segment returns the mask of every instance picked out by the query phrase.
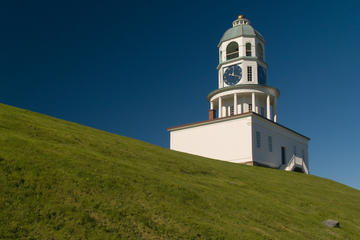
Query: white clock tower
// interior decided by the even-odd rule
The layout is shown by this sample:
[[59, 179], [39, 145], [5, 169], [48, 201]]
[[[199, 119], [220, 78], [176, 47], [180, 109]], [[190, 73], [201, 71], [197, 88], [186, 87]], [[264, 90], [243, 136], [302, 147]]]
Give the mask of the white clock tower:
[[265, 41], [262, 35], [251, 26], [249, 20], [240, 15], [233, 23], [231, 28], [224, 33], [219, 43], [218, 88], [210, 93], [207, 97], [210, 104], [209, 120], [170, 128], [170, 149], [194, 154], [226, 161], [298, 171], [308, 173], [309, 164], [308, 159], [308, 143], [310, 139], [292, 130], [277, 123], [278, 119], [277, 108], [277, 99], [280, 94], [279, 89], [267, 85], [267, 65], [265, 61]]
[[[210, 110], [218, 109], [218, 117], [226, 117], [252, 111], [276, 122], [277, 120], [276, 100], [280, 93], [278, 89], [268, 86], [266, 73], [267, 65], [265, 62], [265, 42], [261, 34], [252, 27], [247, 19], [240, 15], [233, 23], [233, 27], [226, 31], [220, 41], [219, 46], [219, 63], [218, 67], [219, 88], [209, 94], [208, 99], [211, 105]], [[210, 111], [210, 117], [215, 119], [215, 111]]]

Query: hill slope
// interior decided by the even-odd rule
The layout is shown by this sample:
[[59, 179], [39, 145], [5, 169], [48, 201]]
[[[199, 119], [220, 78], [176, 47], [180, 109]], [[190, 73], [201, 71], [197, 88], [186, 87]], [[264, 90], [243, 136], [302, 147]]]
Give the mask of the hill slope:
[[[0, 104], [0, 239], [360, 239], [360, 191], [329, 180], [297, 173], [240, 165], [208, 159], [172, 151], [140, 141], [124, 137], [24, 110]], [[327, 218], [338, 219], [342, 226], [338, 229], [330, 229], [320, 223]]]

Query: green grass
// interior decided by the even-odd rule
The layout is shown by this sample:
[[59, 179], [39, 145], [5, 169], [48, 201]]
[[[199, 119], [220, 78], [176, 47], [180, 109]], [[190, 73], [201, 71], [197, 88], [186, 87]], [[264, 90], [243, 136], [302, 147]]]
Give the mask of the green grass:
[[[213, 160], [172, 151], [140, 141], [24, 110], [0, 104], [0, 239], [360, 239], [360, 191], [351, 188], [333, 181], [314, 176], [257, 167], [252, 167]], [[342, 228], [333, 229], [323, 226], [321, 222], [329, 218], [339, 220]]]

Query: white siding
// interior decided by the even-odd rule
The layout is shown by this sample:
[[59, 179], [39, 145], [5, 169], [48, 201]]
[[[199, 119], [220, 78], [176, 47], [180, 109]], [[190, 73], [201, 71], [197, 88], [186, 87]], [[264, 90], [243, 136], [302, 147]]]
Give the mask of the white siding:
[[170, 149], [179, 151], [202, 156], [215, 159], [239, 163], [252, 161], [251, 156], [251, 116], [225, 120], [224, 121], [193, 127], [172, 131], [170, 133]]
[[[292, 131], [256, 115], [253, 114], [240, 117], [236, 117], [215, 121], [211, 123], [207, 123], [170, 130], [170, 149], [206, 157], [221, 160], [238, 163], [242, 163], [251, 161], [271, 167], [284, 169], [294, 155], [294, 146], [296, 146], [297, 153], [297, 157], [302, 159], [303, 151], [305, 155], [305, 162], [307, 169], [309, 168], [308, 155], [308, 139]], [[286, 164], [282, 166], [281, 161], [281, 147], [286, 147]], [[260, 132], [260, 148], [257, 147], [256, 140], [256, 132]], [[272, 136], [272, 151], [269, 151], [269, 136]]]
[[[256, 162], [268, 165], [269, 166], [278, 168], [281, 164], [281, 148], [283, 145], [286, 149], [286, 163], [288, 163], [292, 158], [294, 154], [294, 146], [296, 146], [297, 152], [298, 157], [302, 158], [302, 151], [304, 149], [306, 164], [309, 169], [308, 160], [308, 140], [305, 138], [296, 134], [295, 133], [280, 126], [274, 124], [268, 121], [257, 116], [253, 116], [253, 126], [252, 130], [255, 137], [256, 131], [261, 133], [261, 148], [253, 147], [253, 160]], [[269, 151], [268, 144], [268, 136], [272, 136], [272, 152]]]

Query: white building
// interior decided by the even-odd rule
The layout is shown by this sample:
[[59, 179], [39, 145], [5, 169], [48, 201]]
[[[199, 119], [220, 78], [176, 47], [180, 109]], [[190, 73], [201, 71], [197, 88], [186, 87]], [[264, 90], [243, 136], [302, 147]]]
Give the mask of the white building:
[[233, 23], [233, 27], [225, 32], [219, 43], [218, 88], [210, 93], [207, 97], [210, 104], [209, 120], [170, 128], [170, 149], [220, 160], [251, 165], [255, 165], [309, 173], [308, 144], [309, 138], [284, 126], [278, 124], [277, 101], [280, 94], [278, 89], [267, 85], [266, 73], [267, 67], [265, 60], [265, 42], [263, 36], [252, 27], [247, 19], [240, 15]]

